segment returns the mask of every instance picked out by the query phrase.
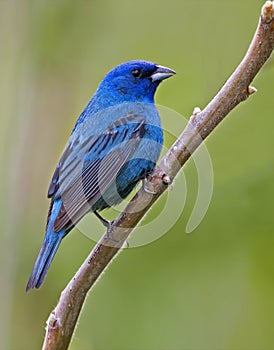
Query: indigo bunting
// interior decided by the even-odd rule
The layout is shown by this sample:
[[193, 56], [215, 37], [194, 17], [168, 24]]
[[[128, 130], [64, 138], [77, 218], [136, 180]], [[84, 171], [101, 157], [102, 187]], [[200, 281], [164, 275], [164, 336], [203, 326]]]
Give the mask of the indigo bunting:
[[45, 238], [26, 287], [27, 291], [32, 288], [39, 288], [44, 280], [50, 265], [62, 240], [87, 212], [94, 212], [103, 222], [107, 221], [99, 215], [99, 211], [119, 203], [131, 192], [138, 182], [146, 177], [154, 168], [162, 148], [163, 136], [160, 118], [154, 103], [155, 92], [161, 81], [175, 74], [174, 70], [146, 61], [136, 60], [124, 63], [111, 70], [105, 77], [77, 121], [55, 171], [48, 192], [48, 196], [51, 200], [47, 221]]

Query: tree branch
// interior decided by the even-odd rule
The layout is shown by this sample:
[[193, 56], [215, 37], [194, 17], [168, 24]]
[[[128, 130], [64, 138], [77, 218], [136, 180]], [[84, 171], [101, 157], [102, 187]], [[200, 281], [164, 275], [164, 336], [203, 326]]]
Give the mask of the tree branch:
[[147, 192], [142, 187], [119, 216], [111, 225], [70, 282], [61, 294], [58, 304], [51, 313], [47, 322], [46, 334], [43, 346], [44, 350], [68, 349], [73, 332], [83, 304], [88, 292], [112, 259], [119, 251], [132, 231], [153, 204], [162, 194], [191, 155], [203, 141], [225, 117], [230, 111], [256, 91], [250, 84], [258, 72], [270, 56], [274, 47], [274, 2], [267, 1], [263, 7], [258, 26], [247, 53], [240, 64], [218, 93], [202, 111], [196, 108], [185, 129], [150, 176], [146, 183]]

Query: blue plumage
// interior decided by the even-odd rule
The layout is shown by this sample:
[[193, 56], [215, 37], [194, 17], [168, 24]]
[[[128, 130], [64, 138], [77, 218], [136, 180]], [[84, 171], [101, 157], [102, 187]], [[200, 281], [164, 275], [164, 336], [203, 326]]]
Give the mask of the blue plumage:
[[163, 80], [175, 74], [173, 70], [145, 61], [136, 60], [122, 64], [110, 71], [100, 84], [96, 92], [79, 118], [73, 130], [67, 145], [54, 173], [48, 192], [48, 196], [51, 200], [44, 242], [37, 258], [26, 289], [39, 288], [43, 282], [53, 258], [62, 240], [84, 215], [90, 211], [96, 212], [119, 203], [128, 195], [140, 180], [145, 178], [148, 173], [153, 169], [161, 151], [163, 139], [160, 117], [154, 104], [154, 95], [158, 85]]

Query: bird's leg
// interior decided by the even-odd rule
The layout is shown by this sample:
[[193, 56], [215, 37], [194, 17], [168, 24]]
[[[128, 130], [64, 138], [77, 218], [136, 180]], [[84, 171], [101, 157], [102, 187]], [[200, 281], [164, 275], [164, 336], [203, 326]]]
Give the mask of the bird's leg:
[[[107, 226], [107, 238], [111, 240], [115, 243], [119, 242], [117, 241], [112, 238], [110, 233], [109, 233], [111, 226], [112, 222], [105, 219], [96, 211], [93, 211], [96, 216], [102, 223], [106, 228]], [[127, 248], [129, 248], [129, 244], [128, 240], [125, 241], [126, 247]]]
[[[109, 233], [111, 226], [112, 222], [105, 219], [96, 211], [93, 211], [96, 216], [102, 223], [106, 228], [107, 226], [107, 238], [111, 240], [115, 243], [119, 242], [117, 241], [112, 238], [110, 233]], [[127, 239], [125, 242], [126, 248], [129, 248], [129, 243]]]
[[93, 211], [94, 213], [101, 222], [105, 227], [109, 228], [111, 224], [111, 222], [105, 219], [95, 210]]
[[111, 237], [110, 231], [112, 222], [107, 220], [100, 215], [95, 209], [94, 211], [93, 211], [96, 216], [107, 229], [106, 235], [108, 239], [112, 240], [115, 243], [119, 242], [115, 240]]
[[146, 184], [147, 180], [147, 178], [144, 178], [142, 181], [142, 186], [145, 192], [152, 195], [156, 194], [158, 192], [152, 191], [149, 189], [148, 188]]

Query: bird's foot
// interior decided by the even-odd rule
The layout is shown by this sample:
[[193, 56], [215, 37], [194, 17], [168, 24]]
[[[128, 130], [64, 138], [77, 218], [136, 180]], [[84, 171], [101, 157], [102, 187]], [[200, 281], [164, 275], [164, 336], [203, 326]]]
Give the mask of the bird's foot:
[[[114, 221], [109, 221], [104, 218], [96, 211], [94, 211], [94, 213], [97, 217], [102, 223], [106, 228], [107, 226], [106, 238], [110, 240], [116, 244], [120, 241], [116, 240], [112, 237], [111, 230], [111, 226], [113, 222]], [[125, 248], [129, 248], [129, 244], [128, 240], [125, 240], [124, 244]]]
[[113, 238], [111, 233], [112, 229], [111, 231], [111, 226], [113, 222], [114, 221], [109, 221], [104, 218], [96, 211], [94, 211], [94, 213], [96, 216], [107, 229], [106, 233], [106, 237], [107, 239], [112, 241], [116, 244], [118, 241]]
[[110, 241], [113, 242], [113, 246], [117, 246], [121, 248], [128, 248], [130, 247], [129, 243], [127, 239], [122, 243], [120, 242], [122, 241], [113, 238], [112, 234], [111, 225], [112, 224], [110, 221], [110, 224], [108, 228], [106, 233], [105, 238]]
[[143, 190], [147, 193], [153, 195], [158, 193], [154, 191], [153, 191], [147, 187], [147, 180], [146, 178], [142, 180]]

